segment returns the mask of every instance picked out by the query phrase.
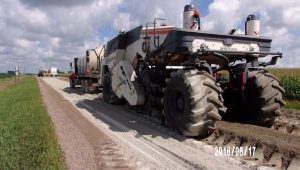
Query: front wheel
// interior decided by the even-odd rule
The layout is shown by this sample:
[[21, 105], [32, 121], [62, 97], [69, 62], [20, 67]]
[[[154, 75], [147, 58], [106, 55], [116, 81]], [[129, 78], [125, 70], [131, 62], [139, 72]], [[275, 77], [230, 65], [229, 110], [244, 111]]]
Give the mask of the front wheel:
[[164, 112], [166, 124], [172, 129], [180, 131], [183, 135], [188, 136], [194, 136], [205, 137], [209, 135], [210, 127], [214, 127], [215, 120], [221, 120], [221, 115], [220, 117], [219, 110], [223, 108], [223, 103], [221, 100], [220, 94], [222, 91], [220, 87], [216, 83], [214, 78], [205, 71], [191, 70], [180, 70], [175, 72], [170, 80], [167, 84], [164, 99]]

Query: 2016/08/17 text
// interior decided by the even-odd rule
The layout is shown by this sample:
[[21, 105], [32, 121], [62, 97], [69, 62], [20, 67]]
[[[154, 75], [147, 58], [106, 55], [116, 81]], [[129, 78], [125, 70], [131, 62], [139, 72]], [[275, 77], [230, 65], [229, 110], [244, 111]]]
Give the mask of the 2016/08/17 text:
[[252, 146], [248, 147], [249, 146], [243, 147], [237, 147], [233, 146], [235, 147], [215, 147], [215, 156], [245, 156], [243, 157], [248, 156], [254, 156], [255, 154], [256, 147], [250, 147]]

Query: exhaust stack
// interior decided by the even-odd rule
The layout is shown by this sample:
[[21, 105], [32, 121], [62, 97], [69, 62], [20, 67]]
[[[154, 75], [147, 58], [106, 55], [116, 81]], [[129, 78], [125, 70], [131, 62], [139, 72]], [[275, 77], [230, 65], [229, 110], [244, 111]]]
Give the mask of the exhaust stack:
[[185, 28], [195, 30], [200, 30], [200, 15], [199, 11], [195, 8], [195, 6], [191, 4], [192, 5], [187, 5], [184, 7], [183, 20], [183, 28]]
[[245, 25], [245, 35], [259, 36], [260, 34], [260, 22], [258, 17], [254, 14], [250, 15], [249, 15], [246, 20]]

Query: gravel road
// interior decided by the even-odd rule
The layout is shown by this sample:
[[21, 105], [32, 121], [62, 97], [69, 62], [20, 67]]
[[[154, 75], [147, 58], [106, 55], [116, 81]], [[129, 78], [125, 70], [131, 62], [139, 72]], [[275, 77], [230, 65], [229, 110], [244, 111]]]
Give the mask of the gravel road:
[[65, 153], [66, 165], [71, 169], [117, 169], [121, 168], [126, 169], [232, 169], [250, 169], [258, 167], [250, 163], [246, 163], [230, 157], [222, 156], [214, 156], [214, 148], [200, 141], [183, 137], [146, 117], [135, 113], [126, 105], [120, 106], [110, 105], [103, 102], [101, 94], [82, 94], [79, 89], [69, 89], [68, 82], [53, 78], [40, 78], [39, 82], [44, 101], [47, 106], [49, 114], [54, 122], [56, 132], [61, 148]]

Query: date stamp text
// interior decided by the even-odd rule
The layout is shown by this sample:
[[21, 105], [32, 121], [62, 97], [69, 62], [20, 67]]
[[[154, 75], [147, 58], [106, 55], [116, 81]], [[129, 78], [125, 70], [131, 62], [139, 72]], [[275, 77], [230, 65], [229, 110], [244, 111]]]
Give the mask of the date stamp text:
[[240, 147], [230, 147], [228, 146], [222, 147], [217, 146], [213, 149], [215, 149], [214, 155], [217, 156], [239, 156], [244, 157], [253, 156], [255, 155], [256, 147], [252, 146]]

